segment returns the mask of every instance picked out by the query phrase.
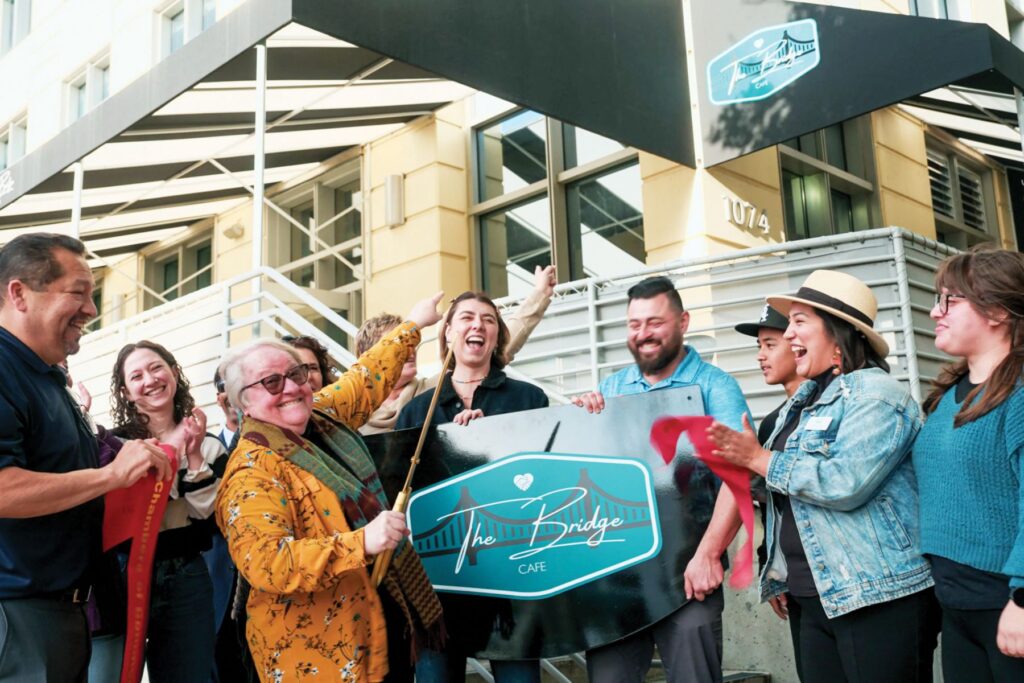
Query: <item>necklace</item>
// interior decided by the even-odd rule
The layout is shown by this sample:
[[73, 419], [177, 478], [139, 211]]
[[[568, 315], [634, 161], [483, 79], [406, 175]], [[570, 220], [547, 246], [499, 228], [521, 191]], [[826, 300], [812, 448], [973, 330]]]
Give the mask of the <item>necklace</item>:
[[457, 379], [452, 376], [452, 381], [459, 384], [471, 384], [479, 382], [486, 378], [486, 376], [482, 377], [464, 380]]

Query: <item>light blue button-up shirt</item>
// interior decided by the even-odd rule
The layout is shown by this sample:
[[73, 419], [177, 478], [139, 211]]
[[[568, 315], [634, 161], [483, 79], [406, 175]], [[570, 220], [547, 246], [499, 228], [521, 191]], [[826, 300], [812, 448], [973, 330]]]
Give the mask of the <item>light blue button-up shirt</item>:
[[693, 347], [685, 345], [686, 354], [672, 375], [653, 385], [647, 382], [635, 363], [606, 378], [600, 383], [599, 390], [606, 397], [638, 394], [650, 391], [694, 385], [700, 388], [706, 414], [736, 430], [742, 430], [742, 416], [745, 412], [753, 425], [749, 408], [736, 380], [723, 370], [702, 360], [699, 354]]

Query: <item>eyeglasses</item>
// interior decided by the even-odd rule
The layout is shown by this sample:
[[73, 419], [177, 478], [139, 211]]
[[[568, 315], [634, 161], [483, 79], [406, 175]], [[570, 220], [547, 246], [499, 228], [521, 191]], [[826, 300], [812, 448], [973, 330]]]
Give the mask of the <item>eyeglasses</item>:
[[967, 299], [966, 295], [950, 293], [937, 293], [936, 296], [935, 305], [938, 306], [940, 314], [945, 316], [948, 312], [950, 299]]
[[316, 363], [307, 363], [302, 366], [307, 369], [308, 373], [320, 373], [320, 366]]
[[239, 393], [258, 384], [262, 384], [268, 393], [272, 395], [278, 395], [284, 390], [285, 384], [285, 380], [289, 380], [298, 385], [304, 384], [308, 381], [309, 373], [309, 367], [305, 364], [300, 364], [293, 367], [283, 374], [279, 373], [275, 373], [267, 376], [251, 384], [244, 386]]

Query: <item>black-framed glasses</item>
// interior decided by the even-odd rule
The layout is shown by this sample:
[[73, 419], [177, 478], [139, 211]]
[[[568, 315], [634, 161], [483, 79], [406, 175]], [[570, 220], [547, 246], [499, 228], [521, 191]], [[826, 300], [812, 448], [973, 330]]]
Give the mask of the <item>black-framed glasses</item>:
[[940, 314], [945, 316], [948, 312], [950, 299], [967, 299], [966, 295], [946, 292], [946, 293], [936, 293], [935, 305], [938, 306]]
[[285, 380], [290, 380], [298, 385], [304, 384], [308, 381], [309, 373], [309, 367], [305, 364], [300, 364], [291, 368], [283, 374], [279, 373], [275, 373], [262, 378], [256, 382], [250, 384], [243, 387], [240, 392], [260, 384], [264, 387], [269, 394], [276, 395], [280, 394], [284, 390], [285, 384]]

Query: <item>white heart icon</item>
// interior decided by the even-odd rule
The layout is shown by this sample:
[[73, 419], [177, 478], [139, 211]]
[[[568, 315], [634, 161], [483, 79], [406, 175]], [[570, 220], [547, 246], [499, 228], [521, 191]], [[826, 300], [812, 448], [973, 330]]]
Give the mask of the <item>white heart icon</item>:
[[512, 482], [521, 490], [525, 492], [532, 484], [534, 479], [533, 475], [529, 473], [515, 475]]

